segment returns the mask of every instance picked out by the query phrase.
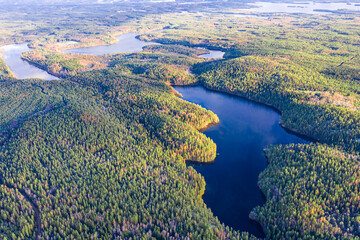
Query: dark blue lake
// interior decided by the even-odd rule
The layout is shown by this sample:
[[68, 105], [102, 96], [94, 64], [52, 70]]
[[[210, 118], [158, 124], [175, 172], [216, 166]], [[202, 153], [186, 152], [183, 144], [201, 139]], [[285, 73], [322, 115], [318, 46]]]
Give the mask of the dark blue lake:
[[270, 145], [294, 143], [305, 143], [308, 142], [294, 135], [288, 133], [279, 125], [280, 115], [272, 109], [263, 105], [252, 102], [242, 98], [207, 90], [199, 86], [195, 87], [173, 87], [183, 95], [184, 100], [198, 104], [205, 108], [210, 110], [217, 114], [220, 120], [219, 124], [203, 132], [214, 141], [217, 145], [218, 156], [213, 164], [198, 165], [190, 164], [200, 173], [204, 176], [206, 183], [206, 189], [203, 199], [207, 206], [213, 211], [214, 215], [218, 217], [221, 222], [237, 230], [250, 232], [258, 237], [265, 237], [259, 225], [255, 222], [249, 219], [249, 214], [254, 207], [264, 204], [265, 200], [260, 190], [257, 185], [259, 173], [267, 167], [267, 161], [263, 149]]

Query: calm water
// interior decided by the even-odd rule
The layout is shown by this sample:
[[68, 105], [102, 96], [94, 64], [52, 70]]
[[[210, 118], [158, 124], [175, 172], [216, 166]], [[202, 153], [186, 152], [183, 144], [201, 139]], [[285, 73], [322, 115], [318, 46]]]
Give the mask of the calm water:
[[192, 165], [196, 170], [204, 176], [206, 183], [206, 190], [203, 197], [206, 204], [213, 212], [218, 217], [220, 221], [240, 231], [247, 231], [259, 237], [264, 237], [263, 233], [258, 224], [249, 219], [249, 214], [254, 207], [264, 204], [265, 200], [260, 190], [257, 185], [259, 173], [266, 168], [267, 162], [263, 149], [272, 144], [305, 143], [306, 141], [299, 138], [286, 132], [279, 124], [280, 115], [270, 108], [238, 97], [207, 90], [202, 87], [175, 87], [175, 89], [183, 95], [183, 99], [200, 105], [212, 111], [218, 115], [220, 122], [217, 126], [212, 127], [204, 132], [209, 137], [217, 144], [218, 155], [214, 163], [201, 166], [197, 165]]
[[199, 55], [199, 57], [206, 58], [219, 59], [223, 58], [223, 57], [225, 53], [226, 52], [212, 50], [208, 50], [210, 51], [210, 53]]
[[[137, 52], [142, 51], [143, 46], [158, 44], [158, 43], [153, 42], [149, 42], [141, 41], [135, 37], [139, 35], [135, 33], [126, 33], [128, 34], [124, 34], [117, 37], [118, 41], [118, 42], [112, 45], [107, 45], [90, 47], [80, 48], [76, 48], [63, 51], [65, 53], [76, 53], [81, 54], [98, 55], [118, 53], [124, 53]], [[155, 31], [157, 32], [161, 31], [160, 29], [159, 31]]]
[[325, 10], [334, 11], [342, 9], [360, 11], [360, 6], [356, 6], [355, 3], [348, 3], [342, 2], [338, 3], [320, 2], [309, 2], [287, 3], [283, 3], [275, 2], [277, 3], [269, 2], [258, 2], [249, 5], [257, 6], [248, 10], [256, 12], [267, 13], [273, 12], [292, 13], [296, 13], [319, 14], [326, 14], [326, 12], [320, 12], [316, 10]]
[[[2, 57], [5, 61], [7, 65], [14, 74], [16, 78], [22, 79], [29, 78], [38, 78], [48, 80], [53, 80], [58, 78], [49, 74], [45, 71], [38, 68], [21, 59], [21, 55], [23, 52], [30, 51], [26, 43], [21, 44], [17, 44], [7, 45], [0, 48], [5, 51], [2, 55]], [[159, 44], [154, 42], [148, 42], [142, 41], [136, 38], [137, 34], [135, 33], [128, 33], [117, 37], [118, 41], [116, 44], [110, 45], [98, 46], [82, 48], [76, 48], [63, 51], [65, 53], [73, 53], [95, 55], [99, 55], [117, 53], [124, 53], [137, 52], [142, 51], [143, 47], [148, 45]], [[201, 55], [199, 57], [218, 59], [223, 57], [224, 52], [218, 51], [214, 51], [210, 50], [210, 53]], [[160, 32], [164, 30], [161, 30], [150, 32], [153, 33]]]
[[[81, 54], [98, 55], [118, 53], [124, 53], [137, 52], [142, 51], [143, 47], [148, 45], [152, 45], [156, 44], [159, 45], [159, 43], [141, 41], [135, 37], [139, 35], [135, 33], [127, 33], [129, 34], [124, 34], [117, 37], [118, 41], [116, 44], [111, 45], [97, 46], [93, 47], [77, 48], [66, 50], [62, 52], [67, 53], [76, 53]], [[220, 51], [215, 51], [209, 50], [211, 53], [199, 55], [199, 57], [217, 59], [223, 58], [224, 52]], [[164, 31], [163, 29], [161, 30], [154, 31], [150, 33], [155, 33]]]
[[7, 65], [14, 74], [16, 78], [20, 79], [31, 78], [38, 78], [48, 80], [54, 80], [58, 78], [49, 74], [45, 71], [38, 68], [21, 59], [21, 53], [32, 50], [24, 43], [21, 44], [15, 44], [7, 45], [0, 48], [5, 52], [2, 55], [2, 57], [5, 61]]

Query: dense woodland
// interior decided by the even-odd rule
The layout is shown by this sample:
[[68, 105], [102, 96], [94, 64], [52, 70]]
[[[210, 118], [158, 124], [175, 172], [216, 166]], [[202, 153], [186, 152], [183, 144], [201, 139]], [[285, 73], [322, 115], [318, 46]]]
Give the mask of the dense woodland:
[[[41, 237], [46, 238], [125, 238], [143, 238], [154, 237], [159, 239], [180, 238], [248, 238], [246, 234], [237, 233], [222, 225], [205, 206], [201, 198], [205, 188], [205, 183], [202, 177], [190, 167], [186, 167], [184, 160], [209, 161], [215, 158], [216, 147], [213, 142], [197, 130], [219, 120], [214, 114], [193, 104], [182, 101], [173, 94], [171, 88], [164, 84], [129, 75], [123, 75], [117, 70], [105, 70], [85, 73], [72, 78], [72, 82], [60, 80], [51, 82], [8, 79], [1, 80], [2, 89], [17, 88], [17, 91], [2, 91], [3, 101], [23, 102], [19, 96], [32, 99], [24, 109], [24, 113], [29, 109], [27, 119], [15, 117], [2, 123], [4, 129], [1, 144], [1, 176], [4, 202], [1, 211], [2, 222], [10, 223], [1, 227], [2, 238], [12, 239], [13, 235], [22, 238], [33, 238], [36, 226], [33, 218], [41, 218]], [[22, 205], [24, 196], [28, 196], [38, 209], [41, 215], [34, 214], [26, 203]], [[12, 197], [17, 201], [12, 203], [8, 193], [12, 191], [25, 192]], [[19, 214], [20, 209], [28, 209], [25, 215]]]
[[[44, 8], [35, 16], [20, 20], [14, 30], [0, 33], [2, 43], [31, 40], [29, 45], [35, 49], [21, 56], [26, 60], [63, 78], [59, 81], [23, 80], [14, 79], [2, 59], [0, 63], [0, 239], [31, 239], [39, 237], [46, 239], [110, 239], [256, 239], [247, 233], [241, 233], [222, 224], [201, 199], [206, 185], [202, 176], [185, 164], [185, 160], [209, 162], [216, 158], [216, 145], [199, 131], [219, 122], [215, 114], [198, 106], [181, 100], [169, 85], [187, 85], [200, 84], [204, 87], [245, 97], [274, 107], [282, 112], [281, 124], [291, 130], [317, 140], [317, 144], [301, 145], [273, 146], [265, 150], [270, 165], [259, 177], [259, 186], [267, 198], [266, 204], [255, 208], [249, 216], [261, 224], [268, 239], [358, 239], [360, 235], [359, 184], [360, 117], [359, 112], [360, 72], [359, 43], [360, 17], [355, 14], [318, 16], [276, 14], [267, 18], [239, 18], [224, 8], [222, 13], [168, 13], [157, 14], [153, 7], [148, 13], [115, 14], [102, 19], [110, 10], [105, 7], [86, 16], [79, 13], [76, 27], [65, 24], [61, 19], [65, 17], [52, 8], [52, 13], [59, 14], [52, 24], [47, 19], [45, 29], [33, 28], [46, 20]], [[78, 47], [112, 43], [115, 34], [134, 31], [142, 33], [164, 28], [163, 31], [140, 35], [141, 39], [155, 41], [165, 45], [146, 46], [140, 53], [106, 55], [99, 57], [62, 54], [59, 50], [70, 47], [65, 42], [78, 41]], [[197, 57], [208, 51], [198, 47], [226, 51], [224, 59], [214, 61]], [[23, 22], [33, 22], [28, 31], [24, 30]], [[86, 8], [76, 6], [84, 12]]]
[[353, 155], [321, 144], [299, 145], [278, 146], [265, 150], [269, 160], [269, 167], [260, 175], [259, 185], [268, 200], [264, 206], [259, 206], [251, 213], [251, 217], [260, 222], [264, 227], [268, 239], [359, 239], [360, 229], [360, 217], [359, 206], [360, 202], [359, 191], [359, 155]]

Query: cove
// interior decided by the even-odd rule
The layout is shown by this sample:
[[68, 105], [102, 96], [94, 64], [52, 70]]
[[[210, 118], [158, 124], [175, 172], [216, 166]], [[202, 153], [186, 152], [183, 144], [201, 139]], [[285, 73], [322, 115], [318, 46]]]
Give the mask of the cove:
[[270, 145], [294, 143], [308, 143], [307, 141], [300, 138], [287, 132], [279, 125], [280, 115], [276, 111], [269, 107], [245, 99], [240, 97], [208, 90], [200, 86], [193, 87], [174, 87], [175, 90], [182, 94], [184, 100], [201, 105], [203, 107], [212, 111], [217, 114], [220, 120], [219, 124], [206, 130], [204, 134], [211, 138], [217, 145], [217, 149], [218, 155], [213, 163], [201, 164], [192, 163], [188, 164], [193, 167], [205, 178], [206, 188], [203, 198], [205, 203], [218, 218], [221, 222], [240, 231], [246, 231], [258, 237], [265, 237], [261, 227], [255, 222], [249, 219], [249, 214], [254, 207], [265, 203], [264, 197], [257, 185], [259, 173], [267, 167], [267, 160], [263, 150]]
[[38, 78], [48, 80], [54, 80], [59, 78], [49, 74], [45, 71], [36, 67], [21, 59], [21, 53], [32, 50], [27, 46], [27, 43], [23, 43], [21, 44], [14, 44], [2, 46], [1, 48], [4, 52], [3, 51], [2, 57], [16, 78], [20, 79], [31, 78]]

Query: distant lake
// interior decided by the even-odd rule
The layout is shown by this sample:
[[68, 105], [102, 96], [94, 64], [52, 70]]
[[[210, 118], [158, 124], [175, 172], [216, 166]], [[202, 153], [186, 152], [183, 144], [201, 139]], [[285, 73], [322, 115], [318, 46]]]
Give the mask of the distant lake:
[[[32, 50], [24, 43], [21, 44], [15, 44], [7, 45], [0, 48], [5, 52], [2, 55], [2, 57], [5, 61], [7, 65], [14, 74], [16, 78], [20, 79], [31, 78], [38, 78], [46, 80], [53, 80], [58, 78], [37, 67], [32, 65], [25, 61], [21, 59], [21, 53]], [[94, 55], [98, 55], [118, 53], [124, 53], [137, 52], [142, 51], [143, 47], [148, 45], [159, 44], [154, 42], [147, 42], [137, 39], [138, 34], [134, 33], [128, 33], [117, 37], [118, 41], [116, 44], [110, 45], [95, 46], [91, 47], [69, 49], [62, 52], [67, 53], [73, 53]], [[208, 50], [211, 51], [207, 54], [200, 55], [199, 57], [218, 59], [223, 57], [224, 53], [225, 52], [217, 51]], [[158, 30], [151, 33], [160, 32], [164, 30]], [[69, 43], [74, 44], [74, 41]]]
[[219, 59], [223, 58], [223, 57], [225, 53], [226, 52], [211, 50], [209, 50], [210, 52], [206, 54], [199, 55], [199, 57], [206, 58]]
[[[141, 52], [144, 46], [151, 45], [162, 45], [155, 42], [147, 42], [137, 39], [138, 34], [134, 33], [127, 33], [117, 37], [118, 42], [112, 45], [106, 45], [90, 47], [78, 48], [70, 49], [62, 51], [65, 53], [76, 53], [80, 54], [99, 55], [107, 54], [122, 53]], [[206, 54], [199, 55], [199, 57], [217, 59], [223, 57], [224, 53], [225, 52], [209, 50], [210, 52]], [[164, 31], [163, 29], [161, 30], [154, 31], [150, 33], [156, 33]]]
[[312, 2], [307, 2], [288, 3], [270, 2], [261, 2], [249, 3], [250, 6], [255, 6], [254, 8], [246, 9], [251, 11], [265, 13], [275, 12], [288, 13], [297, 13], [318, 14], [322, 14], [327, 13], [322, 11], [316, 11], [321, 10], [334, 11], [342, 9], [360, 11], [360, 6], [357, 6], [357, 4], [353, 3], [337, 2], [339, 3], [333, 2], [334, 3], [328, 2]]
[[144, 46], [157, 44], [159, 43], [151, 42], [147, 42], [137, 39], [138, 34], [134, 33], [126, 33], [128, 34], [124, 34], [117, 37], [118, 41], [118, 42], [112, 45], [104, 45], [91, 47], [77, 48], [65, 50], [62, 52], [67, 53], [76, 53], [81, 54], [98, 55], [118, 53], [124, 53], [137, 52], [141, 51]]
[[195, 87], [173, 87], [183, 95], [184, 100], [198, 104], [205, 108], [210, 110], [217, 114], [220, 120], [219, 124], [203, 132], [216, 143], [218, 155], [214, 163], [201, 165], [191, 164], [200, 174], [204, 176], [206, 183], [206, 189], [203, 198], [207, 206], [213, 211], [214, 215], [218, 217], [221, 222], [237, 230], [250, 232], [258, 237], [264, 237], [264, 234], [258, 224], [249, 219], [249, 214], [254, 207], [265, 204], [265, 200], [260, 190], [257, 185], [259, 173], [267, 167], [267, 160], [263, 150], [270, 145], [294, 143], [306, 143], [308, 142], [294, 135], [288, 133], [279, 125], [280, 115], [272, 109], [266, 106], [252, 102], [242, 98], [208, 90], [202, 87], [199, 86]]
[[21, 59], [21, 53], [32, 50], [24, 43], [21, 44], [14, 44], [2, 46], [1, 48], [4, 52], [2, 56], [10, 70], [12, 71], [15, 77], [19, 79], [34, 78], [38, 78], [48, 80], [54, 80], [59, 78], [49, 74], [45, 71], [36, 67]]

